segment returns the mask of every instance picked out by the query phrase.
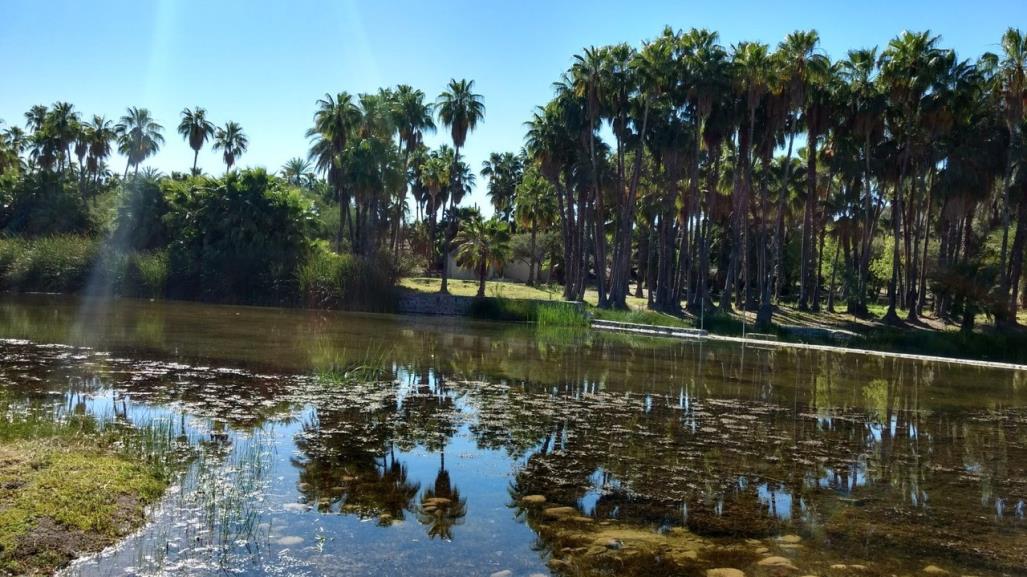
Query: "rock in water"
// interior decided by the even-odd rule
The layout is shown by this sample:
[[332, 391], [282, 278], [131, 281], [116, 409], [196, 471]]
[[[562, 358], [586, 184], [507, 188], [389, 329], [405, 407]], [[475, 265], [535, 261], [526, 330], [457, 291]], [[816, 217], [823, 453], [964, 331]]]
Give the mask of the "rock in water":
[[763, 559], [758, 562], [757, 565], [769, 568], [779, 573], [798, 571], [798, 569], [788, 558], [777, 556], [771, 556]]
[[715, 568], [706, 570], [706, 577], [746, 577], [743, 571], [733, 568]]

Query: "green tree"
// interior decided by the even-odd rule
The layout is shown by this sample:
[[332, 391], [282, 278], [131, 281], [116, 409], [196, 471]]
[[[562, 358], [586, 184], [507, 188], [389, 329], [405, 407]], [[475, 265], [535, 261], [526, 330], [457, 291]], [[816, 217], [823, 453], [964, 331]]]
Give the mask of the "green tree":
[[192, 167], [192, 174], [198, 175], [198, 155], [207, 141], [215, 135], [215, 126], [206, 116], [206, 110], [198, 106], [192, 109], [184, 108], [181, 113], [182, 119], [178, 126], [178, 132], [189, 145], [194, 152], [194, 161]]
[[226, 166], [226, 172], [230, 172], [237, 159], [248, 149], [248, 140], [241, 126], [237, 123], [233, 121], [228, 121], [224, 127], [218, 128], [214, 138], [213, 151], [222, 151], [222, 156]]
[[119, 152], [127, 158], [125, 173], [126, 178], [130, 168], [134, 168], [136, 174], [138, 174], [139, 165], [148, 158], [157, 153], [164, 142], [163, 127], [154, 120], [147, 108], [130, 107], [115, 127]]
[[[455, 169], [460, 161], [460, 149], [465, 144], [468, 133], [474, 130], [484, 118], [485, 108], [481, 95], [474, 92], [474, 80], [460, 80], [452, 79], [445, 90], [439, 95], [436, 107], [437, 114], [441, 123], [449, 129], [454, 148], [453, 169], [449, 176], [454, 180], [458, 177], [459, 171]], [[448, 293], [448, 280], [447, 267], [443, 264], [442, 271], [441, 293]], [[448, 253], [448, 243], [444, 243], [442, 254], [444, 263]], [[450, 218], [451, 226], [456, 227], [458, 223], [456, 218]], [[457, 200], [454, 196], [453, 201]]]
[[456, 247], [456, 260], [457, 264], [475, 271], [479, 278], [478, 297], [485, 297], [486, 281], [490, 267], [497, 269], [502, 267], [509, 255], [509, 233], [506, 223], [496, 218], [485, 220], [481, 218], [472, 218], [460, 224], [460, 229], [454, 240]]

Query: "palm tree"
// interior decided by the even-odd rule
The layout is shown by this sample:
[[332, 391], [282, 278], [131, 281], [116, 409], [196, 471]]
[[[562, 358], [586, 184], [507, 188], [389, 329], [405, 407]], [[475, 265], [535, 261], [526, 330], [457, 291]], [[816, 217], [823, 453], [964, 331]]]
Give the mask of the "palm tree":
[[485, 220], [479, 217], [470, 219], [462, 224], [454, 240], [457, 246], [456, 261], [458, 265], [475, 270], [479, 277], [478, 297], [484, 297], [487, 276], [490, 267], [498, 269], [505, 263], [509, 253], [509, 235], [506, 223], [496, 218]]
[[1004, 188], [1003, 235], [1000, 262], [1002, 281], [1002, 295], [1008, 299], [1003, 321], [1009, 324], [1016, 324], [1017, 297], [1019, 278], [1022, 270], [1023, 252], [1027, 231], [1023, 230], [1027, 221], [1027, 194], [1019, 200], [1018, 224], [1014, 239], [1010, 262], [1007, 266], [1007, 253], [1008, 235], [1012, 205], [1012, 193], [1017, 184], [1024, 182], [1025, 167], [1023, 134], [1022, 130], [1027, 99], [1027, 38], [1019, 29], [1009, 28], [1004, 34], [1001, 41], [1002, 51], [998, 78], [1001, 92], [1005, 105], [1005, 120], [1009, 138], [1009, 144]]
[[[15, 127], [12, 127], [0, 132], [0, 176], [2, 176], [7, 172], [11, 171], [16, 172], [21, 169], [20, 150], [21, 143], [16, 134], [12, 132]], [[4, 124], [0, 119], [0, 127]]]
[[281, 176], [289, 183], [299, 187], [306, 187], [310, 185], [315, 178], [311, 171], [312, 164], [309, 160], [298, 157], [290, 158], [280, 169]]
[[[396, 87], [391, 99], [393, 122], [398, 132], [398, 136], [403, 149], [403, 162], [402, 166], [403, 174], [408, 174], [410, 167], [410, 157], [419, 147], [423, 146], [423, 135], [428, 132], [434, 132], [436, 128], [433, 117], [432, 104], [424, 101], [426, 97], [423, 91], [416, 89], [404, 84]], [[396, 222], [396, 234], [393, 239], [394, 246], [398, 246], [399, 233], [402, 222], [402, 217], [398, 212], [395, 216]], [[397, 211], [403, 206], [404, 202], [396, 202]], [[402, 193], [405, 198], [407, 192], [406, 180]]]
[[[436, 106], [438, 118], [443, 125], [449, 128], [455, 152], [453, 162], [455, 168], [460, 161], [460, 150], [465, 143], [468, 132], [473, 131], [483, 119], [485, 114], [485, 108], [481, 95], [473, 93], [474, 81], [452, 79], [446, 89], [439, 95]], [[443, 266], [440, 292], [448, 293], [448, 280], [447, 267]], [[448, 258], [448, 247], [444, 243], [442, 259]], [[457, 172], [454, 168], [450, 175], [453, 180], [457, 176]], [[456, 218], [451, 218], [451, 226], [457, 227]]]
[[222, 128], [219, 127], [214, 138], [213, 151], [222, 151], [223, 159], [226, 165], [226, 173], [230, 172], [237, 159], [247, 150], [248, 144], [248, 140], [240, 125], [234, 121], [230, 121]]
[[849, 100], [845, 121], [859, 141], [862, 159], [863, 219], [858, 250], [859, 256], [853, 298], [849, 308], [850, 312], [866, 315], [866, 286], [870, 263], [871, 245], [874, 236], [873, 201], [873, 191], [871, 185], [871, 164], [872, 146], [883, 129], [881, 116], [884, 100], [875, 79], [878, 57], [876, 48], [848, 51], [848, 59], [841, 61], [841, 75], [847, 84]]
[[307, 136], [313, 140], [309, 156], [319, 171], [325, 175], [329, 183], [333, 187], [340, 209], [340, 218], [335, 245], [336, 252], [340, 252], [345, 223], [349, 220], [349, 196], [346, 192], [342, 164], [343, 157], [350, 134], [361, 120], [361, 112], [348, 92], [341, 92], [334, 96], [326, 93], [324, 98], [317, 100], [318, 110], [314, 116], [314, 126], [307, 131]]
[[499, 153], [492, 152], [488, 160], [482, 162], [481, 175], [489, 180], [487, 193], [495, 210], [505, 222], [511, 223], [514, 209], [514, 202], [516, 191], [524, 172], [523, 161], [520, 155], [510, 152]]
[[94, 187], [98, 182], [100, 169], [111, 153], [111, 143], [117, 138], [115, 127], [111, 121], [100, 115], [94, 115], [91, 121], [86, 126], [88, 146], [88, 154], [86, 160], [87, 171], [92, 174]]
[[[932, 36], [929, 31], [917, 33], [906, 31], [891, 41], [880, 57], [881, 80], [889, 92], [894, 107], [889, 118], [889, 129], [898, 147], [898, 176], [891, 211], [892, 228], [894, 237], [892, 273], [888, 289], [888, 308], [885, 318], [888, 322], [897, 322], [898, 290], [902, 264], [900, 249], [900, 238], [903, 227], [906, 232], [906, 285], [910, 292], [914, 290], [910, 281], [912, 276], [909, 240], [910, 225], [902, 222], [905, 208], [903, 193], [907, 178], [917, 167], [913, 165], [917, 140], [921, 138], [922, 100], [934, 81], [934, 75], [941, 52], [937, 47], [939, 36]], [[910, 317], [915, 318], [916, 303], [907, 302], [910, 307]]]
[[529, 250], [529, 272], [527, 284], [533, 287], [538, 277], [536, 272], [538, 259], [537, 248], [537, 233], [551, 226], [555, 218], [557, 210], [555, 192], [551, 184], [545, 180], [535, 167], [530, 167], [525, 173], [523, 178], [516, 187], [515, 200], [515, 216], [520, 227], [530, 232]]
[[197, 162], [199, 153], [206, 141], [215, 135], [215, 125], [206, 118], [206, 110], [198, 106], [193, 109], [184, 108], [181, 113], [182, 119], [178, 127], [178, 133], [187, 141], [194, 152], [194, 160], [192, 168], [192, 174], [198, 174]]
[[34, 105], [25, 113], [26, 123], [26, 128], [33, 132], [37, 132], [43, 129], [49, 110], [45, 105]]
[[134, 167], [136, 175], [138, 173], [139, 165], [145, 160], [158, 152], [164, 140], [162, 133], [163, 127], [152, 118], [147, 108], [130, 107], [115, 128], [117, 135], [119, 152], [127, 158], [125, 173], [126, 178], [129, 168]]

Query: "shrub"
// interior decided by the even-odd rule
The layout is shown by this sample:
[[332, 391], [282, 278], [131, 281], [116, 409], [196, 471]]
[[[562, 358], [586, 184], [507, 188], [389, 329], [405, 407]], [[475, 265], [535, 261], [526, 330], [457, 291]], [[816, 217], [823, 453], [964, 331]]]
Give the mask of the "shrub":
[[68, 235], [28, 239], [6, 238], [0, 240], [0, 288], [26, 292], [77, 292], [85, 287], [98, 253], [98, 242], [88, 237]]
[[150, 253], [136, 253], [131, 256], [129, 274], [133, 282], [130, 290], [132, 294], [153, 298], [158, 298], [163, 295], [168, 277], [168, 261], [167, 254], [162, 251]]
[[394, 266], [384, 256], [367, 259], [348, 254], [334, 254], [322, 246], [318, 246], [298, 271], [297, 278], [300, 293], [304, 304], [309, 307], [380, 312], [389, 312], [395, 309]]
[[296, 190], [284, 187], [264, 170], [256, 169], [230, 174], [220, 180], [196, 178], [172, 188], [167, 199], [170, 206], [166, 221], [171, 242], [168, 248], [168, 294], [174, 296], [206, 300], [280, 304], [293, 301], [297, 293], [296, 273], [310, 251], [313, 220], [309, 204]]
[[570, 303], [558, 302], [551, 303], [540, 303], [536, 306], [535, 319], [538, 325], [543, 328], [550, 327], [585, 327], [589, 326], [589, 319], [582, 307]]

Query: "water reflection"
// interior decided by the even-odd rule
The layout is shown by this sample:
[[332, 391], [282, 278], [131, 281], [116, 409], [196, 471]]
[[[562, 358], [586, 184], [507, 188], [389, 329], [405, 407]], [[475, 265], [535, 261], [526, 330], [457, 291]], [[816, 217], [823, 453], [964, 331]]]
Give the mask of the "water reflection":
[[[264, 349], [262, 360], [226, 341], [217, 322], [220, 311], [206, 312], [210, 323], [171, 312], [160, 324], [162, 345], [141, 351], [114, 338], [106, 342], [112, 354], [21, 343], [0, 344], [0, 384], [21, 403], [59, 402], [72, 413], [102, 409], [129, 422], [141, 411], [169, 411], [203, 438], [216, 489], [198, 476], [169, 500], [191, 504], [156, 517], [156, 523], [116, 553], [74, 571], [85, 576], [120, 573], [128, 566], [145, 573], [171, 567], [198, 576], [228, 567], [241, 574], [333, 572], [360, 575], [488, 574], [508, 569], [515, 575], [550, 572], [559, 575], [701, 573], [706, 567], [736, 567], [756, 575], [778, 570], [758, 564], [777, 555], [805, 573], [828, 574], [839, 563], [866, 565], [865, 574], [892, 575], [918, 572], [928, 562], [965, 573], [1016, 574], [1027, 563], [1027, 390], [1021, 373], [818, 352], [748, 350], [584, 335], [542, 336], [486, 325], [472, 327], [423, 326], [404, 321], [305, 324], [284, 312], [275, 313], [275, 341], [285, 350]], [[387, 365], [378, 382], [338, 382], [318, 376], [320, 367], [367, 354], [369, 344], [387, 341]], [[270, 312], [239, 320], [259, 347], [270, 332], [257, 330]], [[202, 515], [199, 494], [215, 494], [223, 506]], [[97, 381], [111, 392], [102, 402], [88, 392]], [[142, 551], [153, 558], [148, 570], [128, 553]], [[218, 344], [202, 352], [192, 340]]]

